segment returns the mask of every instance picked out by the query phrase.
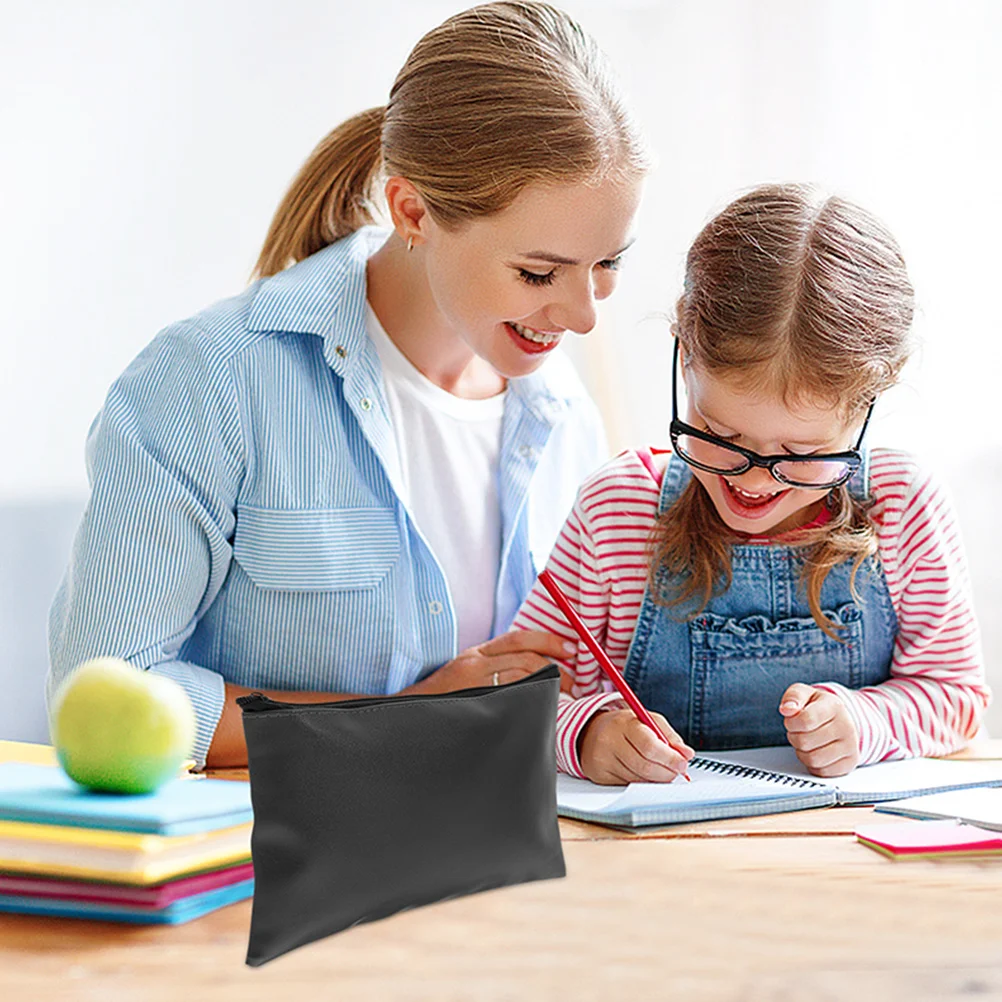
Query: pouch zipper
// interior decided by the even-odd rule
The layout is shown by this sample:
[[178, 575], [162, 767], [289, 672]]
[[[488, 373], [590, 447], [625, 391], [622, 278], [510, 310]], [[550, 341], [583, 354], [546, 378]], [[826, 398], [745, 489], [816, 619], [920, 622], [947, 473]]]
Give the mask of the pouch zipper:
[[[245, 696], [238, 697], [236, 703], [246, 712], [265, 712], [273, 710], [287, 710], [357, 708], [373, 705], [383, 705], [389, 700], [400, 702], [410, 702], [444, 698], [472, 698], [483, 694], [497, 691], [499, 687], [491, 686], [482, 686], [443, 693], [418, 694], [407, 696], [364, 697], [357, 699], [322, 702], [291, 702], [274, 700], [259, 691], [253, 691]], [[537, 676], [547, 671], [547, 678], [555, 677], [559, 678], [559, 671], [555, 666], [549, 665], [555, 675], [550, 675], [545, 667], [538, 672], [501, 687], [507, 689], [533, 681], [545, 681]]]
[[[236, 702], [244, 711], [258, 712], [282, 709], [335, 708], [348, 704], [355, 707], [359, 706], [384, 702], [386, 698], [393, 697], [368, 698], [323, 702], [290, 702], [274, 700], [258, 691], [254, 691], [247, 695], [237, 698]], [[402, 697], [412, 699], [418, 697]]]

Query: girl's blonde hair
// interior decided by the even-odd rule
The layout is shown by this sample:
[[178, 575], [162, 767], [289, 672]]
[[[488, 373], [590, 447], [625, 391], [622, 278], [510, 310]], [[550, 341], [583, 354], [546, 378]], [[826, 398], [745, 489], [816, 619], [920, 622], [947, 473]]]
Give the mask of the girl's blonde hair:
[[527, 185], [599, 181], [615, 173], [627, 177], [643, 174], [650, 164], [647, 149], [618, 92], [607, 63], [594, 41], [567, 15], [543, 2], [497, 2], [471, 8], [449, 19], [419, 40], [397, 77], [385, 107], [369, 109], [341, 124], [321, 141], [297, 175], [275, 214], [255, 269], [256, 276], [272, 275], [371, 222], [380, 176], [404, 176], [414, 184], [435, 220], [445, 227], [504, 210]]
[[[673, 333], [680, 341], [686, 363], [748, 388], [775, 393], [788, 402], [806, 402], [837, 408], [847, 421], [861, 418], [873, 400], [896, 381], [910, 351], [913, 293], [899, 245], [879, 221], [858, 206], [803, 185], [767, 185], [756, 188], [729, 205], [704, 227], [688, 252], [683, 293], [677, 303]], [[675, 504], [658, 519], [652, 537], [651, 582], [659, 582], [662, 568], [679, 584], [670, 594], [658, 593], [666, 604], [703, 609], [715, 593], [730, 586], [730, 548], [739, 538], [724, 525], [703, 486], [694, 477]], [[831, 520], [819, 529], [803, 531], [797, 538], [804, 549], [804, 578], [811, 615], [826, 633], [836, 637], [834, 624], [822, 613], [819, 595], [828, 572], [839, 563], [852, 559], [852, 591], [860, 565], [877, 551], [876, 533], [863, 505], [843, 485], [830, 494]]]

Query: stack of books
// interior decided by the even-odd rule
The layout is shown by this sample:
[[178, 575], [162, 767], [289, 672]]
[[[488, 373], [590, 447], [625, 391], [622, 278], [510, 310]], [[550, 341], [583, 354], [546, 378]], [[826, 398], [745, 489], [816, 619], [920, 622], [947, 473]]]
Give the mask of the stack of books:
[[253, 895], [251, 848], [252, 812], [249, 783], [214, 779], [174, 779], [152, 794], [132, 795], [98, 793], [82, 789], [54, 765], [20, 761], [0, 761], [0, 911], [141, 923], [177, 924]]

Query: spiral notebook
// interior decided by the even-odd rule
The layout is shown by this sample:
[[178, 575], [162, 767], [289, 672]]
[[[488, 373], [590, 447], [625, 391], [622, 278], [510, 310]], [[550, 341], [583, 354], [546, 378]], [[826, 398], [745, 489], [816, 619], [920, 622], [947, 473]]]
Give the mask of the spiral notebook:
[[622, 827], [678, 823], [778, 813], [843, 804], [869, 804], [946, 790], [982, 786], [1002, 786], [1002, 761], [954, 761], [931, 759], [913, 759], [862, 767], [845, 777], [826, 779], [809, 775], [789, 746], [704, 754], [690, 762], [691, 783], [637, 783], [626, 786], [602, 786], [564, 775], [557, 777], [558, 813], [562, 816]]

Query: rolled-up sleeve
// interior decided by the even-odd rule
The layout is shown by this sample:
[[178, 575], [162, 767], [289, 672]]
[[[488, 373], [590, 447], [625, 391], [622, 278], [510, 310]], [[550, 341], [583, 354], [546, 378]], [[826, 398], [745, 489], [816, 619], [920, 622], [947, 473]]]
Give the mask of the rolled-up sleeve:
[[236, 501], [244, 466], [239, 407], [229, 361], [199, 328], [184, 323], [164, 330], [113, 385], [87, 439], [87, 469], [92, 493], [73, 544], [69, 566], [52, 606], [49, 621], [50, 668], [45, 691], [50, 702], [57, 687], [77, 664], [94, 656], [118, 656], [143, 669], [174, 679], [187, 691], [197, 715], [196, 762], [203, 764], [224, 706], [224, 681], [221, 674], [179, 658], [180, 650], [220, 590], [230, 567]]

